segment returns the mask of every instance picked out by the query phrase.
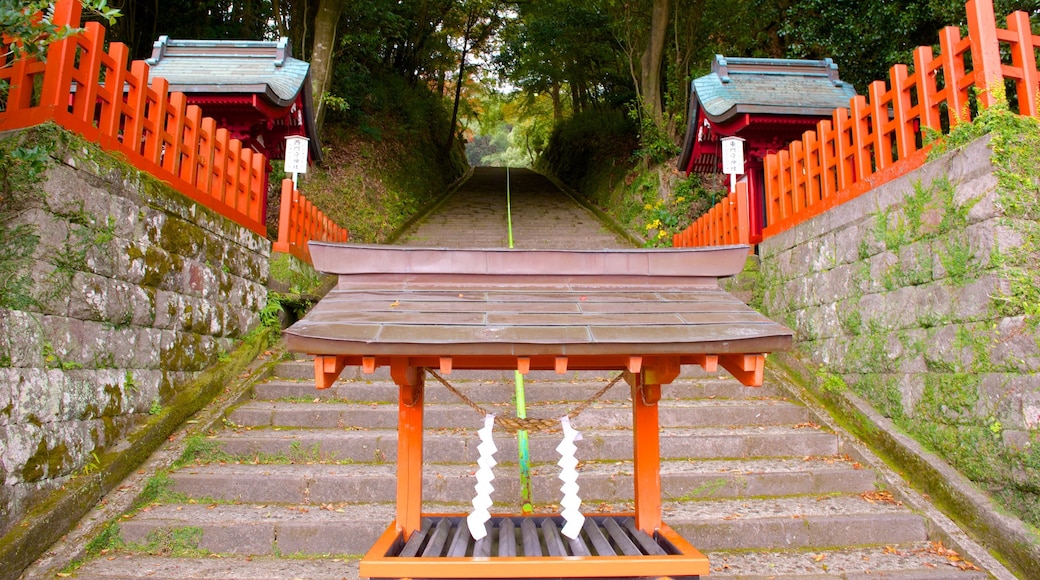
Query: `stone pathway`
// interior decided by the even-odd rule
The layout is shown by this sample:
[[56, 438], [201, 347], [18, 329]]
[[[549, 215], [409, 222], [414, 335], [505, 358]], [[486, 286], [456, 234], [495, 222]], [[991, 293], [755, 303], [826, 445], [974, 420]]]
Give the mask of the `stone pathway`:
[[[214, 411], [170, 444], [183, 454], [179, 468], [145, 468], [155, 499], [119, 519], [117, 540], [62, 577], [102, 579], [357, 579], [357, 561], [393, 518], [397, 388], [384, 372], [366, 376], [350, 368], [330, 390], [314, 391], [312, 362], [296, 358], [278, 364], [264, 381], [244, 388], [240, 404]], [[664, 521], [710, 557], [712, 577], [803, 580], [829, 578], [990, 579], [939, 544], [942, 529], [927, 510], [909, 508], [921, 500], [851, 439], [793, 396], [791, 387], [773, 376], [761, 389], [747, 389], [727, 375], [708, 375], [696, 368], [685, 368], [682, 377], [664, 390], [661, 406], [661, 444]], [[631, 415], [628, 389], [622, 383], [574, 420], [585, 437], [579, 445], [583, 510], [590, 513], [632, 509]], [[433, 380], [427, 383], [424, 492], [429, 512], [467, 512], [472, 495], [479, 416]], [[612, 233], [544, 179], [528, 171], [511, 170], [515, 247], [552, 248], [626, 247]], [[504, 170], [478, 169], [461, 189], [403, 239], [403, 243], [441, 247], [504, 247]], [[531, 373], [526, 382], [530, 417], [558, 416], [596, 391], [608, 377], [587, 373]], [[559, 499], [554, 434], [531, 435], [534, 497], [540, 511], [553, 512]], [[449, 377], [467, 396], [500, 413], [511, 412], [512, 374], [490, 372], [455, 372]], [[497, 460], [493, 512], [518, 512], [515, 438], [496, 430]], [[31, 577], [55, 577], [40, 565]]]
[[507, 182], [508, 177], [514, 248], [532, 249], [568, 249], [624, 248], [632, 246], [604, 226], [598, 219], [557, 188], [550, 180], [530, 170], [478, 167], [473, 174], [447, 201], [400, 240], [403, 245], [438, 247], [477, 248], [491, 248], [508, 247]]

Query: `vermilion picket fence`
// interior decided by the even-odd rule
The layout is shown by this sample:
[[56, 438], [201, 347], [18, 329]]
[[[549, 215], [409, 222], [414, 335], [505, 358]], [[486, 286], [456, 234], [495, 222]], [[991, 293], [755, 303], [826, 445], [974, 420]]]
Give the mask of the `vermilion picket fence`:
[[725, 197], [705, 214], [682, 232], [673, 236], [673, 247], [693, 247], [744, 244], [750, 244], [749, 211], [747, 185], [744, 181], [736, 184], [736, 190]]
[[309, 264], [313, 263], [309, 252], [308, 241], [348, 242], [349, 234], [347, 230], [339, 226], [318, 209], [294, 187], [291, 179], [283, 179], [281, 191], [281, 202], [278, 237], [272, 248], [276, 252], [288, 253]]
[[[267, 178], [267, 158], [243, 146], [211, 118], [202, 117], [199, 107], [187, 106], [184, 94], [168, 92], [168, 82], [158, 77], [148, 84], [148, 64], [135, 60], [128, 66], [129, 52], [125, 44], [113, 42], [105, 51], [105, 28], [96, 22], [87, 22], [83, 32], [49, 45], [44, 63], [28, 57], [0, 63], [0, 79], [8, 82], [6, 100], [0, 92], [0, 131], [24, 128], [52, 121], [101, 145], [104, 149], [121, 154], [134, 166], [168, 183], [188, 197], [259, 234], [266, 235], [265, 218]], [[59, 0], [55, 5], [54, 25], [80, 27], [81, 6], [78, 0]], [[0, 43], [0, 54], [7, 53], [7, 44]]]
[[[768, 155], [764, 160], [766, 224], [762, 236], [769, 238], [877, 186], [912, 171], [924, 163], [927, 152], [926, 131], [941, 133], [972, 118], [973, 111], [993, 106], [999, 92], [1010, 84], [1020, 115], [1038, 116], [1038, 83], [1040, 79], [1036, 59], [1040, 37], [1032, 34], [1028, 13], [1018, 11], [1006, 17], [1007, 29], [997, 29], [992, 0], [970, 0], [967, 5], [969, 35], [962, 39], [959, 27], [944, 27], [939, 38], [940, 53], [936, 56], [931, 47], [918, 47], [914, 53], [913, 70], [902, 64], [891, 67], [889, 83], [877, 80], [869, 86], [868, 95], [852, 98], [848, 109], [835, 109], [831, 119], [818, 122], [816, 131], [809, 131], [782, 151]], [[704, 228], [696, 223], [690, 228]]]

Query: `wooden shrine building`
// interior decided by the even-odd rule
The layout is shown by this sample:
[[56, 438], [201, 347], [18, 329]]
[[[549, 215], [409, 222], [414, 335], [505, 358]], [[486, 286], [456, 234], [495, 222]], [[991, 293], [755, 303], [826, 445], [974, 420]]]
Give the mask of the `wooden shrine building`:
[[856, 91], [851, 85], [839, 79], [837, 67], [832, 60], [800, 60], [753, 58], [732, 58], [716, 55], [710, 73], [692, 81], [688, 126], [677, 168], [687, 173], [716, 174], [721, 172], [721, 138], [732, 136], [744, 139], [744, 174], [748, 182], [751, 243], [760, 243], [765, 221], [763, 160], [766, 155], [784, 148], [791, 142], [800, 139], [805, 131], [814, 129], [818, 121], [830, 117], [835, 108], [847, 108]]
[[303, 136], [309, 138], [309, 152], [312, 163], [321, 161], [321, 149], [315, 125], [309, 63], [293, 58], [287, 37], [276, 41], [211, 40], [175, 40], [162, 35], [154, 44], [152, 56], [146, 60], [150, 67], [150, 77], [164, 77], [169, 83], [169, 90], [184, 93], [188, 104], [199, 106], [204, 116], [212, 117], [244, 146], [266, 155], [268, 160], [284, 158], [286, 136]]
[[[723, 368], [747, 386], [761, 386], [766, 353], [791, 348], [792, 332], [755, 311], [718, 286], [718, 278], [732, 276], [743, 270], [749, 247], [617, 250], [458, 250], [385, 246], [309, 243], [315, 269], [339, 276], [338, 284], [307, 315], [284, 332], [288, 350], [315, 355], [316, 387], [329, 388], [346, 366], [360, 367], [365, 374], [386, 366], [399, 388], [396, 519], [359, 564], [362, 578], [664, 578], [691, 580], [709, 572], [708, 560], [662, 521], [658, 402], [685, 365], [699, 365], [712, 374]], [[635, 511], [577, 518], [566, 509], [559, 515], [516, 514], [509, 509], [474, 525], [465, 514], [434, 514], [423, 511], [423, 407], [426, 374], [480, 369], [517, 371], [552, 370], [560, 374], [581, 370], [618, 372], [631, 385]]]

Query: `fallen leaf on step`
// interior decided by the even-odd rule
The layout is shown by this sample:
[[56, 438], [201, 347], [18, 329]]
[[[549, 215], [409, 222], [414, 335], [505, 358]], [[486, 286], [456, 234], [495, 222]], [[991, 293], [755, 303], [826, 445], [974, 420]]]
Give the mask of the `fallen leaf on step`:
[[818, 554], [813, 557], [814, 562], [819, 562], [823, 560], [826, 557], [825, 554]]
[[400, 304], [401, 303], [397, 300], [396, 300], [390, 304], [390, 307], [393, 308], [398, 307]]

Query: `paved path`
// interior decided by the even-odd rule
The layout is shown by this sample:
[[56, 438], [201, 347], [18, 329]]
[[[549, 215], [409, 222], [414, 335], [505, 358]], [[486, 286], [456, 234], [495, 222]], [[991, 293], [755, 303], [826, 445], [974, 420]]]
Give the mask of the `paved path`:
[[584, 249], [633, 247], [627, 241], [608, 229], [594, 216], [546, 178], [528, 169], [514, 169], [481, 167], [475, 169], [473, 175], [440, 206], [401, 238], [401, 244], [414, 246], [487, 248], [508, 247], [507, 182], [508, 177], [515, 248], [538, 249]]

